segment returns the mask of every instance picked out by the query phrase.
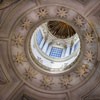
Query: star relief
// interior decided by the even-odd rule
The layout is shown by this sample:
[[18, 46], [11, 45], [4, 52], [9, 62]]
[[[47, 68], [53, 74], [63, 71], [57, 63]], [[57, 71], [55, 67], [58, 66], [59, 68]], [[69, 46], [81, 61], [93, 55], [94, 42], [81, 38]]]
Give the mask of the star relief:
[[83, 64], [82, 66], [77, 68], [75, 72], [81, 79], [85, 77], [88, 72], [89, 74], [89, 65], [87, 64]]
[[32, 23], [29, 19], [25, 18], [22, 20], [22, 25], [20, 26], [24, 29], [28, 30], [31, 26]]
[[72, 86], [71, 83], [72, 79], [71, 75], [66, 75], [68, 76], [64, 76], [60, 78], [60, 83], [58, 84], [61, 84], [61, 88], [69, 88], [67, 87]]
[[17, 52], [17, 55], [14, 56], [14, 61], [19, 64], [23, 64], [23, 62], [26, 62], [26, 59], [24, 54], [22, 53]]
[[87, 42], [88, 43], [92, 43], [94, 39], [94, 38], [91, 33], [87, 33], [85, 34], [85, 38]]
[[27, 80], [32, 80], [34, 77], [36, 80], [36, 75], [39, 74], [35, 71], [37, 70], [35, 70], [31, 67], [27, 68], [29, 69], [25, 69], [25, 73], [24, 73], [26, 81]]
[[80, 16], [76, 16], [78, 17], [74, 18], [74, 22], [76, 26], [81, 27], [85, 24], [84, 18]]
[[48, 13], [47, 9], [45, 8], [40, 8], [37, 14], [39, 17], [39, 18], [43, 18], [47, 17]]
[[68, 10], [67, 12], [66, 8], [62, 7], [58, 9], [57, 12], [57, 16], [63, 18], [67, 16]]
[[92, 62], [94, 59], [94, 55], [92, 51], [87, 51], [85, 55], [86, 59], [88, 62]]
[[25, 37], [19, 34], [21, 33], [17, 34], [18, 35], [15, 34], [12, 40], [14, 45], [18, 47], [21, 46], [23, 46], [24, 38]]
[[55, 84], [53, 82], [53, 78], [50, 76], [43, 76], [43, 80], [42, 78], [40, 87], [42, 87], [46, 89], [52, 89], [52, 85]]

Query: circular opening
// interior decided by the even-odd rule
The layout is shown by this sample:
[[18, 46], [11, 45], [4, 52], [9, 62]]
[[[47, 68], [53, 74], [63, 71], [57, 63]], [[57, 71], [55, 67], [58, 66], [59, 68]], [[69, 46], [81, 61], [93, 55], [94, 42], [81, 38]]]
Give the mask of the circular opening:
[[68, 25], [68, 24], [61, 21], [57, 21], [53, 20], [55, 21], [50, 21], [43, 23], [35, 29], [35, 30], [32, 35], [30, 42], [30, 44], [32, 55], [35, 59], [37, 64], [38, 64], [40, 68], [53, 73], [58, 73], [65, 70], [78, 58], [80, 51], [80, 40], [78, 35], [72, 27], [73, 26]]
[[74, 35], [75, 35], [76, 32], [75, 31], [71, 26], [63, 22], [59, 21], [49, 21], [47, 24], [48, 29], [52, 35], [53, 35], [58, 38], [63, 39], [69, 38]]

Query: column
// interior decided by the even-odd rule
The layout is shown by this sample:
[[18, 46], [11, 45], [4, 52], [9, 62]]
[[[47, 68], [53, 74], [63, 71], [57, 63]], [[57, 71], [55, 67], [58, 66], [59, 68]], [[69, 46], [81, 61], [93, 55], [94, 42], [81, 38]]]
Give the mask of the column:
[[62, 58], [65, 56], [66, 48], [63, 48], [63, 51], [61, 57]]
[[75, 44], [74, 49], [74, 51], [78, 49], [79, 47], [80, 49], [80, 42], [78, 40]]
[[39, 46], [41, 49], [42, 49], [45, 42], [45, 39], [43, 38]]
[[42, 49], [42, 50], [45, 54], [48, 48], [48, 41], [46, 41]]
[[47, 52], [48, 57], [50, 53], [52, 48], [52, 45], [49, 45]]
[[73, 44], [71, 48], [72, 48], [71, 51], [71, 55], [74, 51], [74, 45], [76, 44]]
[[70, 46], [71, 48], [70, 44], [67, 44], [67, 47], [65, 51], [67, 51], [65, 53], [65, 57], [69, 56], [70, 54]]

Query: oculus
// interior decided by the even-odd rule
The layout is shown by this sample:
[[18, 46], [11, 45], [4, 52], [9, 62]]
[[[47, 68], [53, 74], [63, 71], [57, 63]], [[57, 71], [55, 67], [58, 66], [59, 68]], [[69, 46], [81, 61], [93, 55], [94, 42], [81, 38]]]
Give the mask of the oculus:
[[80, 40], [78, 35], [72, 27], [66, 23], [61, 21], [54, 20], [52, 21], [48, 21], [42, 24], [36, 28], [31, 37], [30, 44], [30, 49], [32, 56], [33, 60], [35, 58], [36, 61], [34, 61], [38, 63], [36, 64], [39, 64], [40, 68], [51, 73], [58, 73], [63, 71], [67, 69], [73, 63], [77, 60], [78, 57], [80, 52]]

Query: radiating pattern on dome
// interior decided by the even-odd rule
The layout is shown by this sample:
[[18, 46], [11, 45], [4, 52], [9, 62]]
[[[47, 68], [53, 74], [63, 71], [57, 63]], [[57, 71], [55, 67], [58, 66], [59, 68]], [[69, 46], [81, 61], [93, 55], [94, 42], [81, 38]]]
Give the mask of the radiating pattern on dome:
[[75, 30], [69, 25], [66, 23], [59, 21], [49, 21], [47, 25], [49, 30], [51, 33], [53, 35], [58, 38], [64, 39], [72, 36], [75, 34]]

